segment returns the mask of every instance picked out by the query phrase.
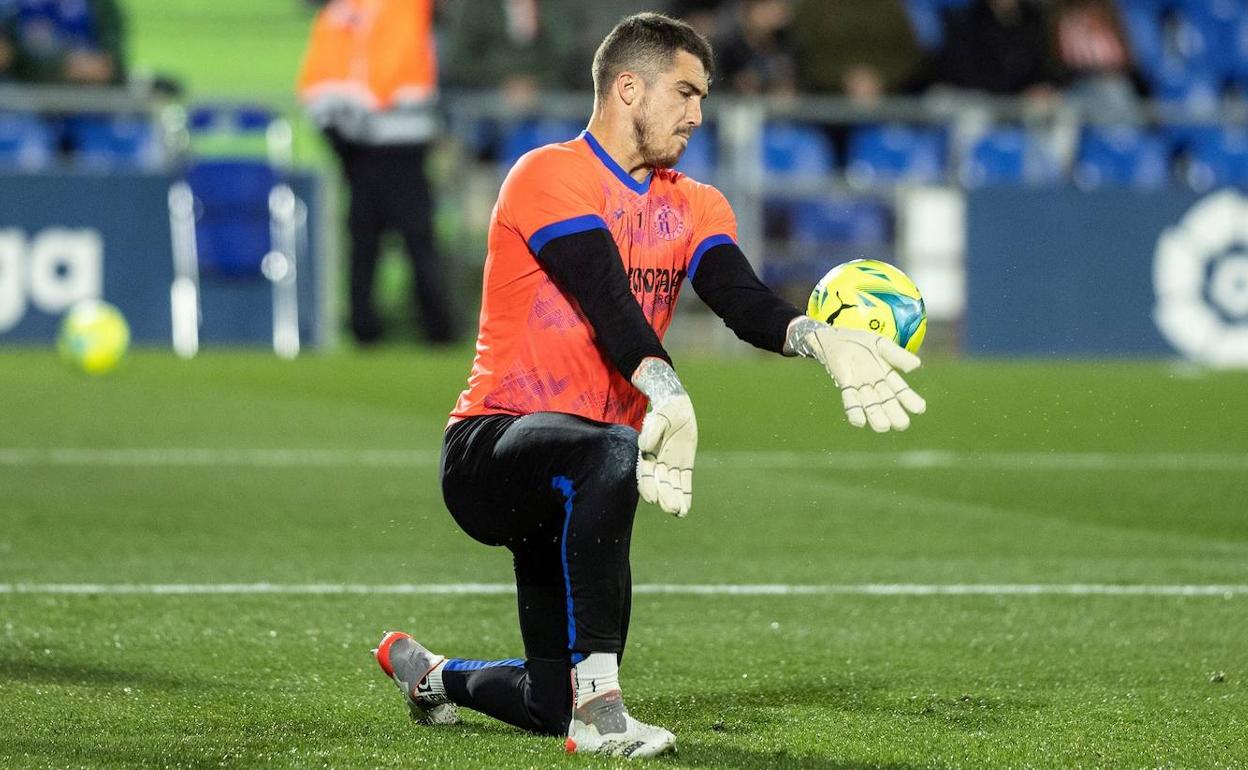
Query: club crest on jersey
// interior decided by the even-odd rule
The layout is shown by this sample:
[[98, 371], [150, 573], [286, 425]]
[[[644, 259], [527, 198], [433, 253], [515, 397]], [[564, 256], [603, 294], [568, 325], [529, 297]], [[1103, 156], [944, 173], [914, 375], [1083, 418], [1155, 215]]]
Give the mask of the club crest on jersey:
[[678, 238], [684, 233], [684, 224], [678, 212], [669, 205], [664, 204], [655, 211], [652, 218], [655, 234], [662, 240], [670, 241]]

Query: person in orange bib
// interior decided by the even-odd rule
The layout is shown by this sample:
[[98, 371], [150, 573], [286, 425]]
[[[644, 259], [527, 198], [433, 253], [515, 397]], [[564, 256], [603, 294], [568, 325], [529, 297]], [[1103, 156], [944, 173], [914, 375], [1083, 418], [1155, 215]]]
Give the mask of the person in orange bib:
[[398, 685], [414, 718], [431, 725], [454, 722], [462, 705], [532, 732], [562, 736], [567, 751], [630, 757], [655, 756], [676, 746], [672, 732], [634, 720], [625, 705], [618, 676], [631, 609], [630, 538], [639, 497], [681, 518], [690, 512], [697, 429], [693, 406], [661, 342], [685, 281], [739, 337], [763, 349], [820, 360], [839, 385], [850, 424], [880, 431], [904, 429], [925, 404], [897, 373], [918, 367], [919, 359], [882, 337], [866, 332], [834, 329], [801, 313], [762, 285], [737, 244], [735, 218], [722, 193], [672, 170], [702, 119], [701, 104], [709, 91], [712, 55], [708, 42], [683, 22], [648, 12], [623, 19], [605, 39], [594, 58], [595, 106], [589, 127], [578, 137], [534, 150], [519, 160], [503, 183], [490, 227], [477, 351], [467, 389], [460, 395], [445, 433], [441, 466], [443, 496], [455, 521], [476, 541], [509, 549], [514, 560], [524, 657], [492, 661], [435, 655], [405, 632], [386, 632], [374, 655]]
[[350, 326], [356, 341], [366, 345], [379, 341], [384, 331], [374, 305], [374, 287], [383, 231], [393, 228], [402, 235], [412, 267], [412, 294], [427, 342], [441, 344], [454, 341], [454, 311], [434, 237], [432, 196], [425, 168], [428, 145], [437, 135], [437, 66], [433, 25], [433, 0], [332, 0], [317, 14], [298, 80], [298, 94], [310, 117], [322, 130], [341, 163], [351, 196], [347, 223], [351, 241], [349, 282]]

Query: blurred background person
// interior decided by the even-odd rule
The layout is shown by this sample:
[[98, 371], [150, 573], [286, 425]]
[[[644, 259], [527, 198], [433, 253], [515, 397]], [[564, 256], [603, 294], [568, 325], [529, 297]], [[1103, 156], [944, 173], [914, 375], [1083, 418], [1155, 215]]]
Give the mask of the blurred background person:
[[1138, 118], [1140, 111], [1140, 96], [1147, 91], [1145, 82], [1135, 65], [1116, 8], [1110, 0], [1057, 0], [1054, 9], [1054, 44], [1066, 98], [1079, 106], [1130, 121]]
[[15, 34], [14, 24], [16, 20], [16, 7], [12, 0], [0, 0], [0, 84], [12, 78], [15, 59], [15, 48], [14, 44]]
[[845, 95], [861, 104], [870, 105], [886, 95], [903, 93], [911, 90], [923, 56], [915, 37], [905, 8], [900, 0], [803, 0], [796, 5], [794, 35], [800, 58], [798, 85], [803, 92], [834, 93]]
[[944, 42], [924, 67], [927, 85], [999, 95], [1021, 95], [1036, 101], [1048, 101], [1055, 95], [1055, 66], [1051, 52], [1050, 37], [1042, 8], [1030, 0], [972, 0], [967, 6], [953, 9], [944, 16]]
[[384, 331], [372, 299], [383, 231], [393, 227], [402, 234], [413, 269], [413, 292], [425, 338], [434, 345], [453, 342], [452, 309], [433, 235], [431, 191], [425, 168], [428, 145], [436, 136], [437, 67], [434, 40], [432, 0], [333, 0], [318, 13], [298, 81], [299, 97], [339, 157], [350, 192], [348, 228], [350, 234], [349, 313], [351, 331], [360, 344], [379, 341]]
[[797, 90], [797, 52], [793, 41], [792, 28], [794, 17], [792, 0], [741, 0], [732, 27], [715, 42], [716, 66], [720, 83], [732, 91], [743, 94], [793, 96]]
[[[7, 22], [0, 37], [8, 37], [7, 42], [0, 42], [0, 73], [6, 70], [5, 61], [14, 79], [27, 83], [104, 85], [123, 83], [125, 78], [124, 21], [116, 0], [8, 0]], [[7, 14], [0, 6], [0, 18]]]
[[582, 6], [569, 0], [454, 0], [446, 6], [447, 46], [442, 60], [447, 87], [479, 90], [499, 89], [506, 103], [516, 109], [532, 108], [542, 91], [567, 89], [574, 85], [570, 72], [577, 43], [576, 18]]

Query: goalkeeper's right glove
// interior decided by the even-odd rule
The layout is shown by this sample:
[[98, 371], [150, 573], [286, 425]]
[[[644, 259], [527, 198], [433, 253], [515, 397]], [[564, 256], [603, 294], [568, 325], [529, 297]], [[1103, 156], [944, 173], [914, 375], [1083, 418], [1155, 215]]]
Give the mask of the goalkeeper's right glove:
[[807, 316], [800, 316], [790, 323], [785, 346], [785, 352], [811, 357], [820, 362], [842, 391], [843, 405], [850, 423], [858, 428], [868, 424], [877, 432], [906, 429], [911, 422], [908, 413], [919, 414], [926, 412], [925, 400], [909, 387], [895, 369], [908, 373], [921, 365], [920, 359], [891, 340], [868, 331], [835, 328]]
[[686, 516], [691, 507], [692, 477], [697, 441], [697, 426], [691, 401], [670, 365], [660, 358], [646, 358], [632, 377], [633, 384], [650, 398], [650, 411], [646, 414], [638, 440], [639, 453], [637, 471], [639, 493], [647, 502], [656, 503], [665, 511], [679, 517]]

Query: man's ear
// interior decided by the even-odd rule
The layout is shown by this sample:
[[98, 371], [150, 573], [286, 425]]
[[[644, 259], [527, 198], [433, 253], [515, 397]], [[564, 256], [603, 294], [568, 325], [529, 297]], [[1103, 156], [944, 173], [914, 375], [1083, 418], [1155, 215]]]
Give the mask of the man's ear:
[[627, 71], [618, 74], [614, 82], [617, 93], [624, 104], [630, 106], [640, 99], [644, 92], [644, 81], [637, 74]]

